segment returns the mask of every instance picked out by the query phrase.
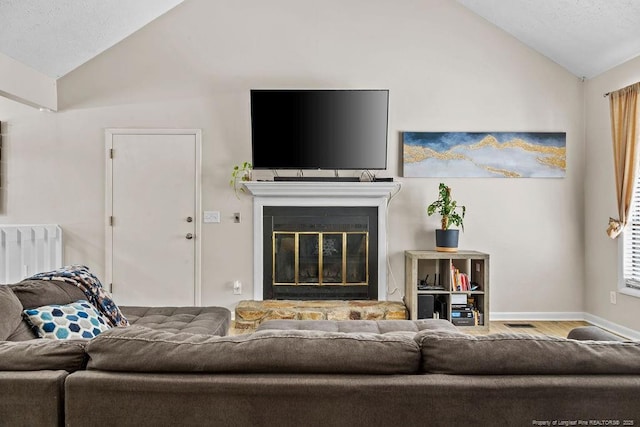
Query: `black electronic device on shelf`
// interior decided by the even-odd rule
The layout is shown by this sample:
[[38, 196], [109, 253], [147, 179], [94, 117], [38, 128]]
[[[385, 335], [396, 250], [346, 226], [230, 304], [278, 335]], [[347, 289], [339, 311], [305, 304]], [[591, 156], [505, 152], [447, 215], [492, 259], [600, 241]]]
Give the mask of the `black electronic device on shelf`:
[[418, 319], [426, 319], [434, 317], [434, 307], [435, 309], [434, 300], [434, 295], [425, 294], [427, 295], [418, 295], [417, 307], [418, 313]]
[[418, 284], [417, 285], [417, 290], [422, 291], [444, 290], [443, 286], [439, 284], [439, 275], [437, 274], [434, 275], [434, 281], [431, 285], [428, 283], [429, 279], [429, 274], [427, 274], [424, 280], [420, 280]]
[[274, 181], [285, 181], [294, 182], [298, 181], [307, 182], [360, 182], [360, 179], [357, 177], [297, 177], [279, 176], [274, 177]]

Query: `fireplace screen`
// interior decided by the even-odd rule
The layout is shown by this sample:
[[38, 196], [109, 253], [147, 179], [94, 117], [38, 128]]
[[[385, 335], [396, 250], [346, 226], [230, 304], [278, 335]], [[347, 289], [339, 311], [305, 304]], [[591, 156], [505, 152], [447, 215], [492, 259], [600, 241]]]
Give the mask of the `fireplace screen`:
[[369, 282], [368, 272], [369, 246], [369, 232], [297, 232], [275, 231], [273, 235], [272, 262], [273, 286], [286, 285], [346, 285], [353, 286], [358, 285], [367, 286]]
[[378, 296], [378, 216], [376, 207], [364, 206], [264, 206], [263, 211], [263, 299], [326, 300], [376, 300]]

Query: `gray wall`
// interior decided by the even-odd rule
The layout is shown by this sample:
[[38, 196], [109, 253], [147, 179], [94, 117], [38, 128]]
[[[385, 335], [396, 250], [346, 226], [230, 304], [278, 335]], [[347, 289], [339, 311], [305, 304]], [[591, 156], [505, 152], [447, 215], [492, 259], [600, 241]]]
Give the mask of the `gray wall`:
[[[451, 0], [364, 0], [340, 1], [260, 0], [226, 1], [188, 0], [143, 29], [58, 81], [60, 112], [46, 114], [0, 98], [0, 119], [6, 122], [2, 170], [4, 174], [0, 222], [60, 223], [66, 234], [66, 262], [87, 264], [101, 277], [104, 273], [104, 129], [114, 127], [202, 128], [203, 132], [203, 210], [221, 210], [222, 224], [203, 224], [202, 247], [202, 303], [232, 307], [241, 299], [252, 298], [252, 234], [250, 197], [237, 200], [227, 184], [232, 165], [250, 158], [249, 88], [390, 88], [389, 177], [401, 175], [400, 131], [563, 131], [567, 133], [567, 177], [562, 179], [446, 179], [458, 200], [469, 208], [460, 247], [491, 253], [492, 311], [527, 317], [565, 317], [584, 310], [584, 203], [585, 155], [583, 83], [570, 73]], [[425, 215], [425, 206], [437, 197], [438, 179], [398, 178], [404, 188], [389, 207], [391, 299], [400, 300], [404, 290], [404, 249], [433, 249], [433, 229], [438, 226], [438, 218]], [[243, 296], [232, 295], [232, 283], [236, 278], [244, 283]], [[242, 211], [244, 222], [234, 225], [231, 214]]]

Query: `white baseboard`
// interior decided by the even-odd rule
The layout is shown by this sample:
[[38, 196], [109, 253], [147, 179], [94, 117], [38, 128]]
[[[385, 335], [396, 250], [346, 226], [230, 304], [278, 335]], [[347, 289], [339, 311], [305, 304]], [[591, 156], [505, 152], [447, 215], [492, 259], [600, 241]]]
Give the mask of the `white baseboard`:
[[630, 338], [636, 340], [640, 340], [640, 332], [615, 323], [594, 315], [588, 313], [584, 313], [584, 320], [593, 324], [601, 328], [622, 336]]
[[582, 312], [492, 312], [490, 315], [491, 321], [570, 321], [585, 321], [601, 328], [622, 336], [640, 341], [640, 332], [615, 323], [591, 314]]

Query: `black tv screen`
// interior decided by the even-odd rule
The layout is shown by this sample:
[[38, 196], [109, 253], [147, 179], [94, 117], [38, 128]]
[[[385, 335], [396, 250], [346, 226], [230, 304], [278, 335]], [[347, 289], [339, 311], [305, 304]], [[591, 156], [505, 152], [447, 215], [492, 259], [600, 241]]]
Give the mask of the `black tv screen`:
[[251, 90], [252, 160], [254, 169], [386, 169], [388, 120], [388, 90]]

